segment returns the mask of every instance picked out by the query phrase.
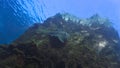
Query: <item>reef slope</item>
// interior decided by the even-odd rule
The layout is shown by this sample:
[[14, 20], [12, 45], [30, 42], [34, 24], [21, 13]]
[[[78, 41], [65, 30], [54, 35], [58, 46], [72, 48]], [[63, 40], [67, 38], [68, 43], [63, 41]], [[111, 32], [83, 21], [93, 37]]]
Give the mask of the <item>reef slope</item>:
[[112, 24], [108, 19], [102, 18], [97, 14], [96, 14], [89, 18], [85, 19], [79, 19], [78, 17], [71, 15], [67, 13], [62, 13], [64, 14], [59, 13], [49, 18], [42, 23], [37, 23], [32, 26], [22, 35], [17, 39], [7, 46], [3, 45], [0, 46], [0, 68], [119, 68], [120, 66], [120, 39], [118, 33], [114, 28], [112, 25]]

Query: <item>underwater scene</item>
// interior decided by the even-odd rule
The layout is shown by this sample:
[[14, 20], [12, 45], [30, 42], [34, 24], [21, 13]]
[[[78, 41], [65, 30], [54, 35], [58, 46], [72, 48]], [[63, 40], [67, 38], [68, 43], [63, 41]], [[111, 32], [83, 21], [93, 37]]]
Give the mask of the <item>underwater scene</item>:
[[118, 0], [0, 0], [0, 68], [120, 68], [120, 15], [120, 1]]

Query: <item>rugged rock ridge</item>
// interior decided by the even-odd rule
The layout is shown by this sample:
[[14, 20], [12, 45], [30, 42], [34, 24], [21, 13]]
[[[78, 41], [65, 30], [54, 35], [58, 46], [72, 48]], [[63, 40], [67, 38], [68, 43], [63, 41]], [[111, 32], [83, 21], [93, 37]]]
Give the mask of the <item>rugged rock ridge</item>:
[[102, 18], [97, 14], [96, 14], [89, 18], [85, 19], [79, 19], [78, 17], [71, 15], [67, 13], [62, 13], [64, 14], [59, 13], [49, 18], [42, 23], [37, 23], [35, 24], [26, 31], [21, 37], [17, 39], [12, 43], [8, 46], [3, 46], [5, 45], [0, 46], [0, 66], [3, 68], [50, 68], [119, 68], [120, 66], [120, 39], [118, 33], [113, 27], [111, 23], [108, 19]]

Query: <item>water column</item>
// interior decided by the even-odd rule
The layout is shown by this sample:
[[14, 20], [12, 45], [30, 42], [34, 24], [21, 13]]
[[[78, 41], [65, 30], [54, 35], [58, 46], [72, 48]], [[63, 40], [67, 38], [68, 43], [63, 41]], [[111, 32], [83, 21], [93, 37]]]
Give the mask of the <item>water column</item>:
[[9, 43], [15, 39], [23, 33], [28, 27], [34, 23], [42, 22], [45, 18], [44, 9], [45, 6], [43, 1], [41, 0], [0, 0], [0, 43]]

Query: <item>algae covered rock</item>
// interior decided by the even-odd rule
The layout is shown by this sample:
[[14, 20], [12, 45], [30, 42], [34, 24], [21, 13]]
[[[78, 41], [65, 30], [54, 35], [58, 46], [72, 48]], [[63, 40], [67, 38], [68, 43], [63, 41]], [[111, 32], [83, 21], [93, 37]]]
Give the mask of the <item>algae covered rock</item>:
[[59, 13], [54, 16], [50, 17], [42, 23], [37, 23], [32, 26], [22, 35], [12, 43], [9, 45], [5, 47], [3, 46], [4, 45], [0, 46], [0, 67], [3, 68], [50, 68], [119, 68], [120, 66], [120, 39], [118, 33], [112, 25], [112, 24], [109, 20], [105, 18], [101, 18], [98, 14], [96, 14], [89, 18], [84, 19], [80, 19], [77, 17], [68, 13]]
[[50, 32], [49, 35], [50, 45], [51, 43], [52, 47], [61, 47], [65, 46], [66, 43], [68, 39], [69, 35], [67, 32], [61, 31], [52, 31], [54, 32]]

